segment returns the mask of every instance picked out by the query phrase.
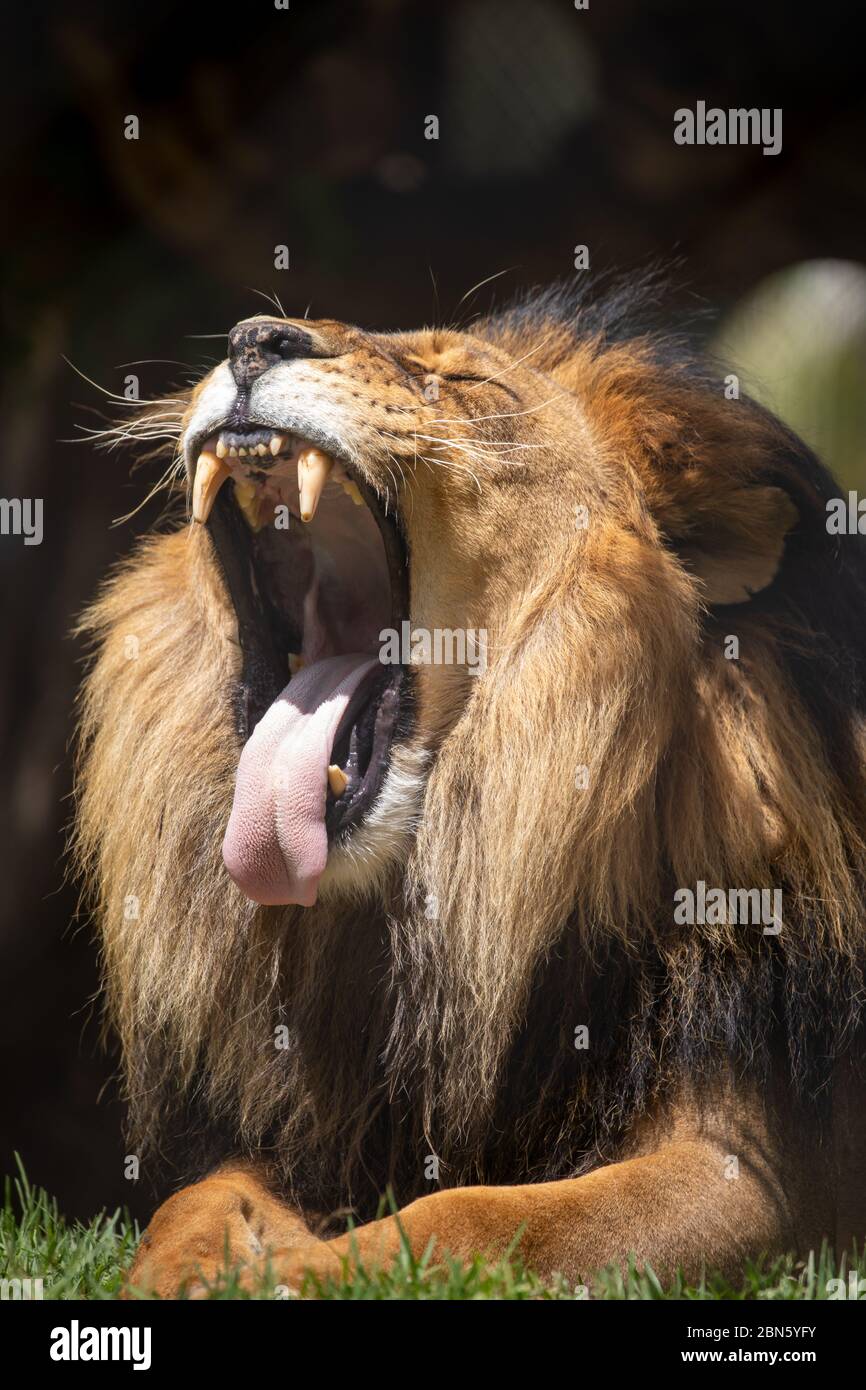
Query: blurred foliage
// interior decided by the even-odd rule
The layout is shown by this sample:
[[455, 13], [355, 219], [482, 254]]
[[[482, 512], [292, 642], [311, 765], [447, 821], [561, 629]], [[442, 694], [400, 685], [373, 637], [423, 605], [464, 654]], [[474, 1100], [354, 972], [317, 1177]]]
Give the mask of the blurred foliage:
[[735, 306], [723, 323], [713, 347], [719, 358], [739, 374], [742, 387], [786, 421], [816, 450], [846, 488], [866, 490], [866, 267], [848, 261], [814, 260], [792, 266], [764, 280]]

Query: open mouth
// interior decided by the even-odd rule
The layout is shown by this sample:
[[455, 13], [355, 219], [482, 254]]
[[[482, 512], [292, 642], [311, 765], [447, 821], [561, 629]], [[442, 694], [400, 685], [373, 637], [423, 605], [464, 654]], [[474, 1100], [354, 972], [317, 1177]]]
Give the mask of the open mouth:
[[405, 667], [380, 663], [383, 629], [399, 629], [409, 610], [408, 555], [398, 518], [384, 506], [375, 490], [343, 460], [299, 436], [247, 421], [194, 441], [193, 517], [208, 526], [236, 613], [243, 665], [237, 700], [237, 729], [244, 742], [223, 854], [229, 874], [247, 895], [259, 903], [313, 905], [330, 850], [347, 840], [370, 811], [382, 786], [394, 739], [408, 731], [411, 715]]

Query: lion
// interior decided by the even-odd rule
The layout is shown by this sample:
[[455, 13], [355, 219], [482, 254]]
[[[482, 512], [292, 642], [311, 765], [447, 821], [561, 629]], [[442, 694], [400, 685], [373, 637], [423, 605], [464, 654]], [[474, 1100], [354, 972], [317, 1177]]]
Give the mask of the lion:
[[828, 534], [825, 511], [837, 485], [805, 444], [758, 404], [733, 394], [682, 338], [644, 326], [659, 288], [625, 282], [604, 296], [561, 287], [529, 293], [467, 326], [392, 333], [268, 313], [241, 321], [228, 336], [228, 356], [191, 390], [146, 410], [128, 433], [177, 441], [181, 514], [118, 568], [81, 624], [96, 649], [82, 692], [76, 850], [99, 916], [108, 1018], [120, 1039], [132, 1140], [142, 1155], [179, 1142], [191, 1181], [156, 1211], [136, 1257], [130, 1284], [167, 1296], [203, 1289], [229, 1256], [253, 1278], [266, 1262], [288, 1286], [388, 1261], [405, 1241], [417, 1255], [495, 1259], [514, 1246], [539, 1276], [584, 1280], [601, 1267], [633, 1258], [664, 1276], [714, 1267], [734, 1277], [748, 1259], [831, 1244], [840, 1252], [866, 1233], [862, 1070], [866, 791], [863, 738], [866, 569], [861, 538]]

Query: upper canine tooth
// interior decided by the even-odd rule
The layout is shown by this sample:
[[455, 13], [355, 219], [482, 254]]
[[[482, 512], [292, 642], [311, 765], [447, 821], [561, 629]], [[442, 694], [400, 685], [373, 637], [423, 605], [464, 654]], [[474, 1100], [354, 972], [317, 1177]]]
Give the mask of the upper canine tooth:
[[286, 443], [285, 437], [281, 434], [273, 433], [270, 442], [270, 452], [275, 458], [284, 450]]
[[314, 516], [326, 482], [333, 466], [333, 460], [321, 450], [312, 446], [307, 446], [301, 450], [298, 460], [298, 482], [300, 498], [299, 502], [301, 519], [308, 523]]
[[219, 489], [229, 475], [229, 469], [223, 461], [210, 451], [203, 451], [198, 458], [193, 485], [193, 519], [202, 525], [207, 521]]

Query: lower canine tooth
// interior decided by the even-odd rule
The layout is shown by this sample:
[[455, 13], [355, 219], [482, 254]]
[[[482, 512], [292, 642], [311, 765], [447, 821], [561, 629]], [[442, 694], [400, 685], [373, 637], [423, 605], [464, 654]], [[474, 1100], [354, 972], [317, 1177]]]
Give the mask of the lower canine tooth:
[[252, 530], [257, 531], [261, 528], [259, 501], [256, 489], [252, 484], [241, 481], [234, 484], [236, 501]]
[[298, 457], [298, 482], [300, 498], [300, 513], [302, 521], [309, 522], [314, 516], [326, 482], [333, 466], [333, 460], [322, 451], [311, 446], [303, 449]]
[[345, 493], [351, 498], [355, 505], [364, 505], [364, 500], [356, 483], [352, 480], [344, 477], [341, 481], [341, 485]]
[[329, 765], [328, 770], [328, 782], [331, 790], [335, 797], [340, 797], [345, 791], [348, 784], [348, 778], [345, 772], [337, 765]]
[[220, 488], [229, 475], [229, 470], [223, 461], [210, 451], [203, 451], [198, 458], [193, 485], [193, 502], [192, 507], [193, 517], [196, 522], [203, 524], [207, 521]]

